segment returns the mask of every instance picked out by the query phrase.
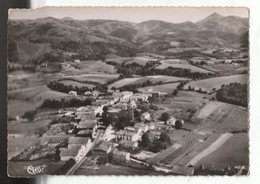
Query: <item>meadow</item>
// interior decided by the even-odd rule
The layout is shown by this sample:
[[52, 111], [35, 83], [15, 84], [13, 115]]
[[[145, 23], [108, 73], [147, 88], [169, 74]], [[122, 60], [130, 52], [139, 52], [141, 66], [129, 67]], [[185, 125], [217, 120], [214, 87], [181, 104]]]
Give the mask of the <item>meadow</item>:
[[248, 82], [248, 75], [246, 74], [238, 74], [240, 75], [225, 76], [212, 78], [201, 80], [196, 81], [192, 81], [188, 83], [184, 86], [184, 89], [188, 89], [190, 87], [188, 86], [194, 87], [194, 88], [196, 91], [199, 90], [200, 87], [202, 91], [206, 91], [208, 90], [212, 91], [215, 87], [215, 91], [216, 90], [220, 89], [222, 85], [232, 83], [239, 83], [244, 84]]
[[[118, 81], [114, 83], [109, 85], [110, 88], [113, 87], [119, 88], [120, 87], [132, 84], [141, 84], [148, 81], [148, 80], [153, 84], [159, 83], [161, 81], [163, 85], [163, 83], [167, 83], [176, 82], [176, 83], [180, 81], [187, 80], [186, 78], [178, 77], [167, 76], [161, 75], [157, 75], [153, 76], [138, 77], [134, 78], [125, 78]], [[168, 84], [167, 87], [168, 85], [171, 89], [171, 85], [173, 85], [172, 89], [173, 88], [174, 89], [175, 84]]]
[[176, 68], [188, 69], [192, 71], [191, 72], [209, 73], [213, 73], [211, 71], [201, 68], [197, 67], [187, 63], [171, 63], [161, 62], [163, 63], [155, 68], [158, 69], [164, 69], [169, 67]]

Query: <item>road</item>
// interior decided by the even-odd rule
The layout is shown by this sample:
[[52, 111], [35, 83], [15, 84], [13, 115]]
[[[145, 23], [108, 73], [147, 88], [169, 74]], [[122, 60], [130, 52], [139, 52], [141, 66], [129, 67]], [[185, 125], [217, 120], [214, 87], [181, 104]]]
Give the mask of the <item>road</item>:
[[81, 159], [77, 161], [74, 165], [66, 174], [67, 175], [73, 175], [78, 168], [80, 167], [85, 160], [86, 158], [86, 156], [90, 150], [92, 150], [98, 141], [101, 136], [101, 132], [98, 130], [96, 139], [95, 139], [90, 147], [86, 151], [83, 155]]

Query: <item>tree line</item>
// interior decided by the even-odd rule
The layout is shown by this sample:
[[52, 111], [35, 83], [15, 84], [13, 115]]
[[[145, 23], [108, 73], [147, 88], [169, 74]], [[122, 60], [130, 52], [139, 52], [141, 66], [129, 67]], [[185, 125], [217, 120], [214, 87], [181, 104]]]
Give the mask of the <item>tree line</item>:
[[249, 106], [248, 105], [248, 101], [247, 84], [233, 83], [231, 83], [227, 85], [222, 85], [220, 90], [217, 91], [216, 96], [217, 100], [220, 101], [233, 104], [238, 105], [245, 107]]
[[[77, 87], [79, 86], [66, 85], [58, 81], [50, 81], [47, 85], [47, 87], [51, 89], [52, 90], [65, 93], [69, 93], [71, 91], [75, 91], [78, 93], [76, 94], [82, 95], [87, 91], [91, 91], [95, 90], [104, 91], [106, 87], [101, 85], [98, 85], [93, 88], [85, 87], [87, 86]], [[91, 83], [90, 81], [89, 83]]]

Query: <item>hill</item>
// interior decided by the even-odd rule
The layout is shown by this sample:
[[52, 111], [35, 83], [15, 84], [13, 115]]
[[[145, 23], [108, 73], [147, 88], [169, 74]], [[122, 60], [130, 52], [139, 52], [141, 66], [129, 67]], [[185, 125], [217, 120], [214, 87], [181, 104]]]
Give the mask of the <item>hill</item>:
[[[219, 47], [231, 47], [234, 45], [242, 45], [247, 46], [248, 28], [248, 19], [232, 16], [223, 16], [215, 13], [196, 23], [193, 23], [189, 21], [177, 24], [163, 21], [155, 20], [145, 21], [140, 23], [136, 23], [114, 20], [77, 20], [67, 17], [62, 19], [58, 19], [51, 17], [41, 18], [33, 20], [9, 20], [8, 24], [9, 26], [9, 43], [8, 47], [9, 51], [9, 60], [12, 62], [33, 63], [52, 62], [59, 62], [76, 59], [87, 60], [98, 60], [109, 54], [113, 54], [126, 57], [133, 56], [140, 52], [167, 52], [168, 49], [177, 47], [181, 48], [218, 46]], [[31, 48], [36, 48], [36, 54], [34, 49]], [[67, 54], [72, 52], [74, 54]]]

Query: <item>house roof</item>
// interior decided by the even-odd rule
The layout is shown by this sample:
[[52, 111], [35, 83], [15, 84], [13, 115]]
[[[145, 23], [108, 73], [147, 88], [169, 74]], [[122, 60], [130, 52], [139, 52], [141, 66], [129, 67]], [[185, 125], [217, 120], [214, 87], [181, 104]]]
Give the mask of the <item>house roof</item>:
[[135, 142], [128, 140], [121, 140], [119, 143], [120, 145], [128, 147], [132, 147], [138, 143], [136, 142]]
[[134, 127], [148, 127], [148, 125], [143, 123], [138, 123], [134, 124]]
[[81, 120], [79, 123], [79, 125], [92, 124], [96, 124], [96, 122], [92, 120], [88, 119], [83, 119], [85, 120]]
[[82, 145], [76, 144], [68, 144], [68, 149], [71, 149], [80, 150], [80, 149]]
[[78, 132], [77, 135], [85, 135], [92, 134], [92, 131], [90, 130], [82, 130]]
[[108, 142], [104, 141], [100, 143], [95, 146], [93, 150], [97, 150], [101, 151], [108, 152], [110, 148], [110, 144]]
[[76, 156], [78, 154], [79, 150], [80, 149], [76, 149], [72, 148], [74, 149], [61, 148], [60, 151], [60, 156]]
[[81, 124], [77, 125], [77, 129], [93, 129], [96, 125], [96, 123], [90, 123], [88, 124]]
[[81, 137], [71, 137], [70, 136], [69, 141], [68, 143], [71, 144], [87, 144], [89, 140], [89, 138]]

